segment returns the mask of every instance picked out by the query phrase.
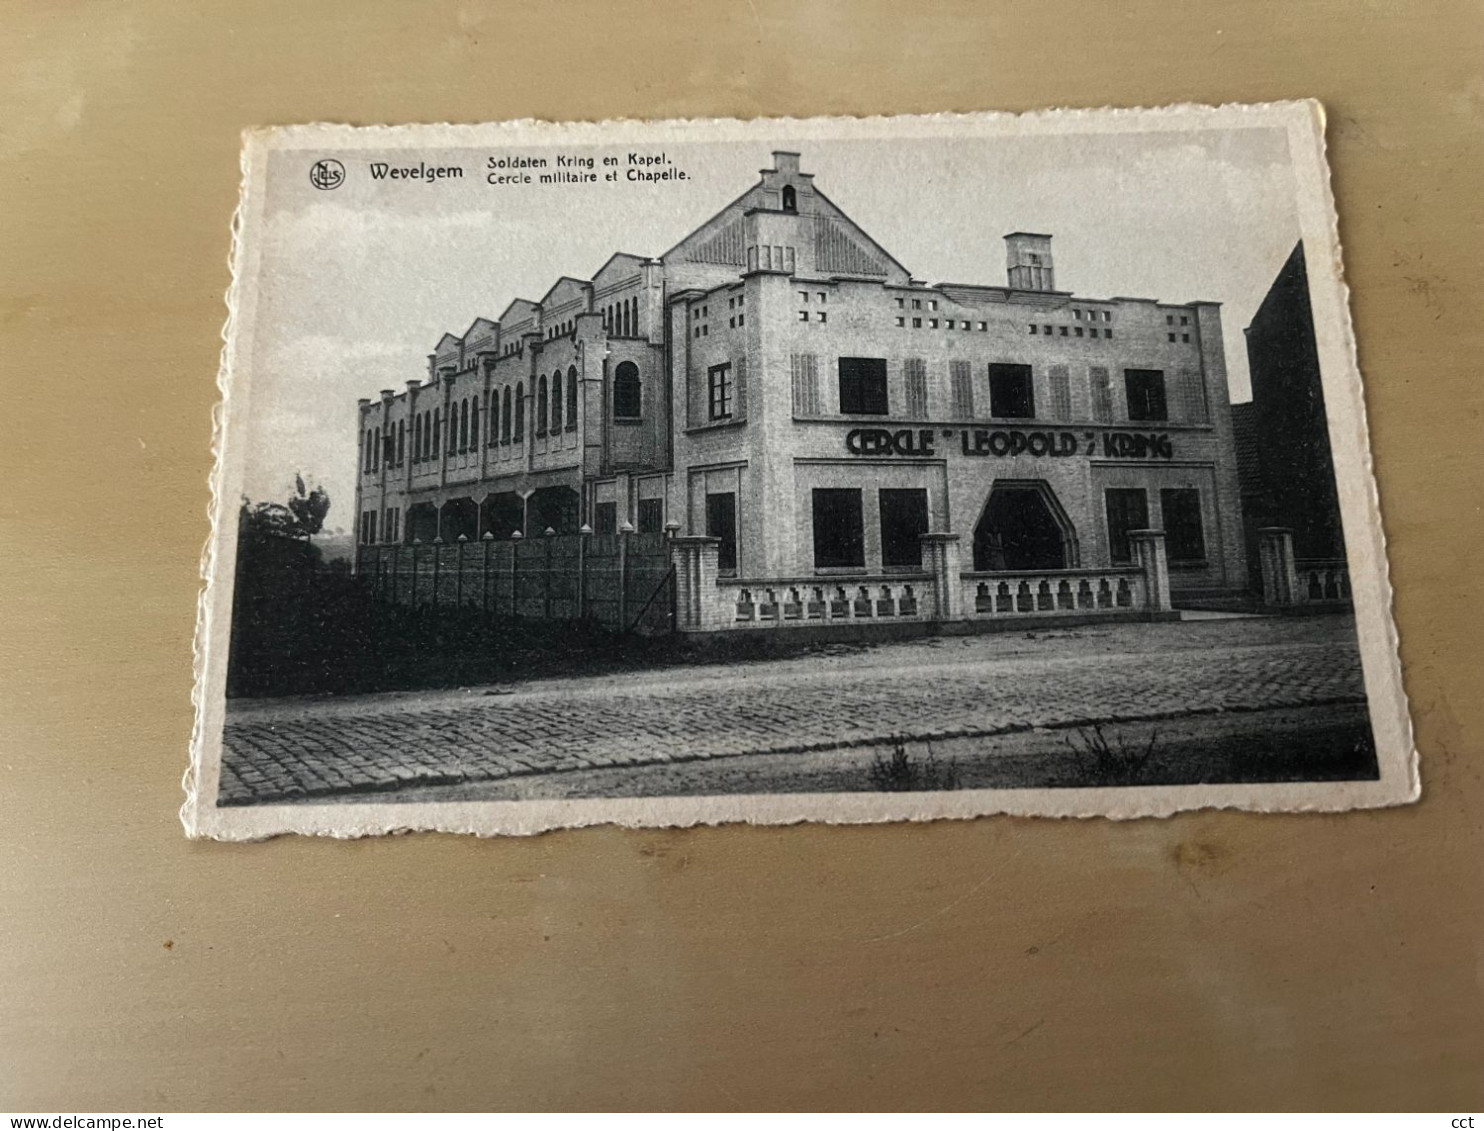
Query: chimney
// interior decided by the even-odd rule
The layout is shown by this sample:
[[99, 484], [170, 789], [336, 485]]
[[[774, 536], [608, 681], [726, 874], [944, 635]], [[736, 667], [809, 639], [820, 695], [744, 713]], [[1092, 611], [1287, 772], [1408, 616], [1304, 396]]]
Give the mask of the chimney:
[[1006, 243], [1008, 286], [1012, 289], [1030, 291], [1055, 291], [1055, 284], [1050, 235], [1024, 232], [1013, 232], [1004, 237]]
[[798, 175], [800, 170], [800, 153], [788, 151], [774, 151], [772, 155], [773, 159], [773, 172], [784, 175]]

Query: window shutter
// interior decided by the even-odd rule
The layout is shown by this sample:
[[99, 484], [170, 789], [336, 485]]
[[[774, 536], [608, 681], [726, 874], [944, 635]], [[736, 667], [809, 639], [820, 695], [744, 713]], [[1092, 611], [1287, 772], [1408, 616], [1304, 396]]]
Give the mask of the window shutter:
[[925, 360], [920, 358], [909, 358], [904, 361], [905, 412], [908, 417], [925, 418], [928, 414], [928, 397]]
[[973, 390], [970, 363], [962, 360], [952, 360], [950, 365], [951, 404], [952, 417], [959, 419], [972, 419], [974, 415]]
[[1093, 420], [1102, 423], [1111, 423], [1113, 418], [1112, 394], [1108, 367], [1092, 366], [1089, 371]]
[[1049, 370], [1051, 409], [1052, 418], [1058, 421], [1069, 421], [1072, 417], [1069, 374], [1068, 367], [1064, 365], [1052, 365]]
[[811, 416], [820, 414], [817, 356], [812, 354], [792, 354], [791, 361], [794, 414], [801, 416]]
[[1209, 424], [1209, 412], [1206, 399], [1204, 382], [1200, 373], [1192, 370], [1182, 370], [1177, 377], [1179, 393], [1180, 417], [1182, 422], [1196, 424]]

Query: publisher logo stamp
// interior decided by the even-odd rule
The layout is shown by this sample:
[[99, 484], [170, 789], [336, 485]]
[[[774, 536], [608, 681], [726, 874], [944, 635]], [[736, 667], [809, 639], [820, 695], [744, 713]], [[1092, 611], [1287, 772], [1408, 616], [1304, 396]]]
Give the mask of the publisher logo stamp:
[[344, 183], [346, 176], [346, 171], [344, 167], [337, 159], [323, 159], [318, 161], [312, 166], [309, 174], [311, 183], [316, 188], [322, 190], [332, 190], [338, 188]]

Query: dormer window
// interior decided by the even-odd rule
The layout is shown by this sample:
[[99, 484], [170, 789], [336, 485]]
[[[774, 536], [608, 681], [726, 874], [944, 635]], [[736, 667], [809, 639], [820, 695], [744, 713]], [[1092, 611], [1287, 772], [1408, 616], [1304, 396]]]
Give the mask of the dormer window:
[[782, 209], [786, 212], [797, 212], [796, 190], [790, 185], [785, 185], [782, 190]]

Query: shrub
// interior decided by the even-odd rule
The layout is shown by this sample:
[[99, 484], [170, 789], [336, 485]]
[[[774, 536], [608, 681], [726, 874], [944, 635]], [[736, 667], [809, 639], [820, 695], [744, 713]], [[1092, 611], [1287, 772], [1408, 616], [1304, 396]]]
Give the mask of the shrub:
[[908, 754], [902, 737], [894, 735], [892, 752], [889, 759], [877, 754], [869, 770], [869, 779], [873, 788], [882, 791], [917, 791], [950, 790], [958, 788], [959, 779], [956, 761], [951, 759], [945, 763], [939, 761], [929, 745], [927, 758], [919, 761]]
[[1079, 727], [1074, 736], [1064, 738], [1064, 743], [1072, 752], [1083, 771], [1094, 780], [1092, 784], [1112, 784], [1123, 785], [1136, 784], [1141, 778], [1157, 750], [1158, 730], [1152, 730], [1147, 743], [1141, 747], [1127, 743], [1121, 736], [1113, 743], [1103, 733], [1101, 724], [1094, 724], [1090, 729]]

